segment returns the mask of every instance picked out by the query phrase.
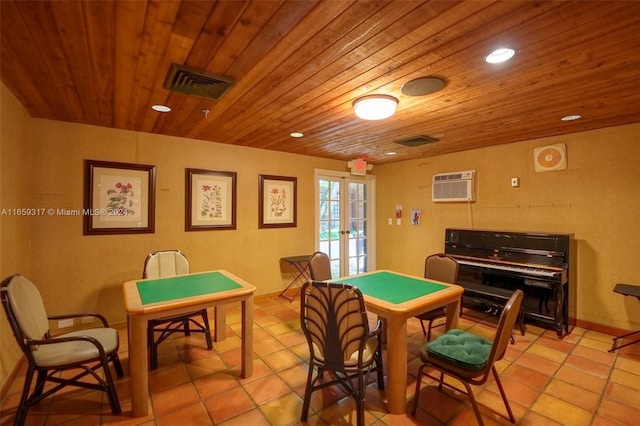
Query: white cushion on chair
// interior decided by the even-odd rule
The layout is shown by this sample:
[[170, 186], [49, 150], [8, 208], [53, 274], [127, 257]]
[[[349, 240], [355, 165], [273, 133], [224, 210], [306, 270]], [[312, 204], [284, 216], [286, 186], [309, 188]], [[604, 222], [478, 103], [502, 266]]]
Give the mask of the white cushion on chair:
[[[39, 345], [32, 352], [37, 366], [45, 367], [79, 362], [99, 357], [99, 351], [93, 343], [85, 341], [74, 341], [52, 344]], [[107, 355], [118, 347], [118, 335], [116, 330], [111, 328], [96, 328], [67, 333], [56, 337], [59, 338], [81, 336], [88, 336], [100, 341]]]

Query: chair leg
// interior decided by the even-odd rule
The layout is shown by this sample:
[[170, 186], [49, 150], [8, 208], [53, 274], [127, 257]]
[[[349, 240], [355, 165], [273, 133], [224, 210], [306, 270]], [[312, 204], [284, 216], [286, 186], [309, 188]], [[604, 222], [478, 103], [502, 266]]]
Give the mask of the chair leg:
[[42, 395], [44, 388], [45, 382], [46, 384], [47, 372], [44, 370], [38, 370], [37, 373], [36, 385], [34, 390], [32, 396], [38, 396]]
[[510, 420], [512, 423], [516, 423], [515, 418], [513, 414], [509, 403], [505, 392], [498, 374], [496, 369], [493, 365], [492, 370], [496, 383], [498, 387], [504, 403]]
[[[307, 382], [306, 386], [305, 391], [301, 416], [301, 421], [306, 422], [308, 418], [308, 415], [312, 390], [312, 380], [314, 366], [310, 365], [309, 364]], [[318, 373], [321, 374], [323, 373]]]
[[424, 324], [424, 321], [420, 319], [420, 321], [419, 319], [422, 328], [423, 334], [423, 335], [427, 336], [427, 332]]
[[122, 365], [119, 359], [119, 357], [116, 352], [111, 358], [111, 360], [114, 366], [114, 368], [116, 372], [117, 377], [123, 377], [124, 373], [123, 370]]
[[471, 403], [478, 422], [478, 426], [484, 426], [484, 423], [476, 400], [470, 385], [465, 381], [463, 379], [462, 382], [464, 385]]
[[158, 367], [157, 352], [157, 345], [155, 339], [154, 327], [151, 323], [148, 327], [147, 331], [148, 337], [147, 335], [148, 340], [149, 356], [149, 366], [150, 370], [154, 370]]
[[431, 339], [432, 326], [433, 320], [429, 320], [428, 329], [427, 337], [427, 341], [430, 341]]
[[35, 372], [33, 368], [29, 367], [27, 372], [26, 372], [24, 385], [14, 422], [14, 426], [22, 426], [25, 422], [28, 409], [28, 395], [32, 380]]
[[378, 336], [378, 345], [376, 349], [375, 358], [375, 368], [377, 375], [378, 390], [384, 390], [384, 374], [382, 356], [382, 345], [381, 338], [382, 337]]
[[212, 338], [211, 337], [210, 326], [208, 317], [208, 313], [206, 309], [205, 308], [202, 312], [202, 317], [204, 329], [204, 332], [207, 345], [207, 349], [210, 350], [213, 348]]
[[116, 415], [121, 413], [121, 408], [115, 387], [114, 381], [109, 368], [109, 360], [105, 357], [102, 361], [102, 366], [104, 371], [105, 377], [106, 387], [105, 391], [109, 400], [109, 403], [113, 414]]
[[356, 397], [356, 406], [357, 426], [364, 426], [364, 414], [365, 392], [364, 377], [361, 371], [357, 376], [358, 384], [358, 389]]
[[426, 367], [426, 364], [424, 364], [420, 366], [417, 377], [416, 382], [416, 386], [414, 394], [414, 399], [411, 412], [411, 415], [414, 416], [416, 415], [417, 408], [422, 379], [423, 374]]

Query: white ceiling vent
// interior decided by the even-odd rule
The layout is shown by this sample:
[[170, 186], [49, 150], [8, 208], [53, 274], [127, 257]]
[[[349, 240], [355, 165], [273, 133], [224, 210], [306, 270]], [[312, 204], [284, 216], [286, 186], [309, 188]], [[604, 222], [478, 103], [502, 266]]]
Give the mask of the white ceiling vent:
[[235, 84], [235, 80], [228, 77], [210, 74], [203, 71], [176, 64], [172, 64], [167, 76], [163, 87], [168, 90], [210, 99], [218, 100]]

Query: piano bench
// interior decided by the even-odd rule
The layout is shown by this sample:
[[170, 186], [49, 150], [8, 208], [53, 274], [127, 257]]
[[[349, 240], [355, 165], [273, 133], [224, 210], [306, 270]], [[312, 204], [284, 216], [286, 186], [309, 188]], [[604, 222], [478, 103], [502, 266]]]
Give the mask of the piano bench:
[[[485, 285], [466, 282], [458, 282], [458, 285], [464, 287], [463, 300], [464, 305], [465, 298], [470, 299], [477, 304], [486, 305], [493, 314], [499, 315], [502, 311], [505, 305], [513, 294], [513, 290], [506, 289]], [[525, 310], [523, 305], [520, 310], [517, 322], [521, 335], [525, 335], [525, 331], [526, 329], [524, 324]]]
[[[612, 347], [608, 352], [613, 352], [618, 349], [640, 342], [640, 337], [637, 339], [620, 345], [624, 340], [629, 338], [633, 336], [640, 335], [640, 329], [617, 337], [614, 337]], [[625, 296], [634, 296], [640, 300], [640, 285], [622, 284], [616, 284], [613, 291], [617, 293], [621, 294]]]

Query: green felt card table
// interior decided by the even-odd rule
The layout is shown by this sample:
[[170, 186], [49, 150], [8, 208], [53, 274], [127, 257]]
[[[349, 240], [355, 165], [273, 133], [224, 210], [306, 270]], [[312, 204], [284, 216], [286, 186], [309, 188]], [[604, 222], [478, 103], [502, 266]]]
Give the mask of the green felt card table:
[[134, 417], [142, 417], [149, 414], [147, 327], [148, 320], [168, 316], [195, 311], [205, 308], [215, 307], [214, 340], [223, 340], [226, 326], [224, 304], [240, 302], [242, 319], [241, 378], [251, 377], [253, 362], [252, 356], [253, 350], [253, 298], [256, 288], [244, 280], [224, 270], [188, 274], [165, 278], [126, 281], [123, 285], [123, 294], [129, 329], [129, 357], [131, 380], [132, 412]]
[[392, 414], [404, 414], [407, 398], [407, 320], [420, 314], [442, 306], [447, 306], [446, 329], [455, 328], [457, 325], [463, 287], [453, 284], [436, 281], [385, 270], [378, 270], [362, 274], [330, 280], [331, 282], [346, 283], [357, 287], [362, 292], [368, 310], [384, 320], [386, 329], [387, 355], [385, 369], [387, 373], [387, 410]]

